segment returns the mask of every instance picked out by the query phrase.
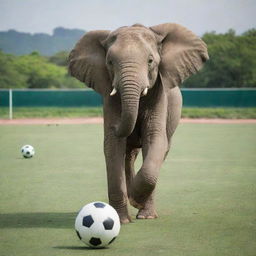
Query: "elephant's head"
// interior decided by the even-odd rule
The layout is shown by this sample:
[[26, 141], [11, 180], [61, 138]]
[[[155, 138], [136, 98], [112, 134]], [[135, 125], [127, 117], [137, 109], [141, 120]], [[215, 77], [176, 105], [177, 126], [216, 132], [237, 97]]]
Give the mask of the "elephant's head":
[[130, 135], [134, 128], [137, 118], [140, 97], [146, 96], [148, 91], [155, 85], [157, 77], [159, 76], [163, 85], [166, 89], [174, 87], [180, 84], [188, 77], [199, 70], [208, 58], [207, 48], [204, 42], [187, 29], [179, 25], [171, 23], [167, 23], [148, 28], [137, 24], [130, 27], [122, 27], [112, 32], [108, 31], [93, 31], [89, 32], [79, 41], [71, 52], [69, 58], [69, 69], [71, 74], [81, 81], [84, 82], [105, 97], [113, 97], [117, 93], [120, 95], [122, 107], [121, 118], [115, 132], [117, 136], [126, 137]]

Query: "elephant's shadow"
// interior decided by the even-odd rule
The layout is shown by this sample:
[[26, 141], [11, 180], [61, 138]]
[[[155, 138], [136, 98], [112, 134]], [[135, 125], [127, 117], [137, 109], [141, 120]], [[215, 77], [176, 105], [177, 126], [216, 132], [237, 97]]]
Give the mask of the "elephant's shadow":
[[55, 228], [73, 228], [74, 224], [74, 221], [76, 217], [77, 213], [73, 212], [69, 213], [49, 212], [38, 212], [36, 213], [8, 213], [0, 214], [0, 228]]

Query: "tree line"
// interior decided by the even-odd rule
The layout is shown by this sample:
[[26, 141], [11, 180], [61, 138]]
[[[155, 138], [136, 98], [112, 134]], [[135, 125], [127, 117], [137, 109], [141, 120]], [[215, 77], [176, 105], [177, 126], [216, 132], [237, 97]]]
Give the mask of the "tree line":
[[[222, 34], [218, 34], [214, 32], [206, 33], [202, 36], [208, 47], [210, 59], [199, 73], [191, 77], [183, 83], [182, 87], [193, 88], [227, 88], [234, 87], [238, 88], [245, 87], [256, 87], [256, 29], [251, 29], [240, 35], [236, 35], [234, 30], [230, 30], [226, 33]], [[68, 73], [67, 68], [67, 63], [68, 51], [63, 51], [49, 57], [43, 56], [36, 52], [26, 55], [17, 56], [0, 51], [0, 88], [83, 88], [84, 84], [71, 77]]]

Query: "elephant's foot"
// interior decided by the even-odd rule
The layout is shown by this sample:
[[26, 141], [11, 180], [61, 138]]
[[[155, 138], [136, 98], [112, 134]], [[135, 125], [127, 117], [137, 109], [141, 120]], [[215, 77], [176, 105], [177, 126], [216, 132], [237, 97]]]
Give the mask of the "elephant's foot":
[[136, 217], [138, 219], [153, 219], [158, 218], [158, 214], [156, 212], [154, 208], [142, 208], [144, 209], [140, 209]]
[[118, 214], [120, 219], [120, 223], [122, 224], [126, 224], [131, 222], [132, 221], [127, 209], [116, 209], [116, 210]]
[[130, 216], [128, 217], [120, 217], [120, 223], [123, 224], [127, 224], [131, 222], [131, 220]]
[[134, 207], [138, 209], [139, 209], [138, 213], [136, 217], [138, 219], [154, 219], [158, 217], [158, 215], [155, 209], [154, 204], [154, 193], [151, 193], [147, 198], [143, 198], [141, 197], [135, 198], [133, 197], [129, 198], [130, 204]]

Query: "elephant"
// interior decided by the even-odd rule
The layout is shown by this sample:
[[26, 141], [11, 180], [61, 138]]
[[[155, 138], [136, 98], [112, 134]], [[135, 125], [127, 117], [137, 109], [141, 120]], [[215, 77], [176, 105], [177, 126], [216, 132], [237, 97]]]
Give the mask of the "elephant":
[[[105, 30], [96, 30], [88, 32], [78, 41], [70, 53], [68, 61], [70, 74], [103, 96], [104, 133], [104, 151], [107, 174], [108, 196], [110, 205], [114, 207], [119, 215], [121, 224], [132, 222], [128, 208], [129, 204], [138, 209], [137, 219], [153, 219], [159, 217], [155, 208], [155, 190], [160, 168], [169, 151], [172, 137], [181, 117], [182, 97], [179, 86], [186, 79], [200, 69], [208, 58], [207, 46], [203, 41], [188, 29], [178, 24], [172, 23], [166, 23], [149, 27], [138, 24], [121, 27], [113, 31]], [[135, 172], [134, 162], [141, 149], [142, 155], [142, 165], [139, 171]]]

